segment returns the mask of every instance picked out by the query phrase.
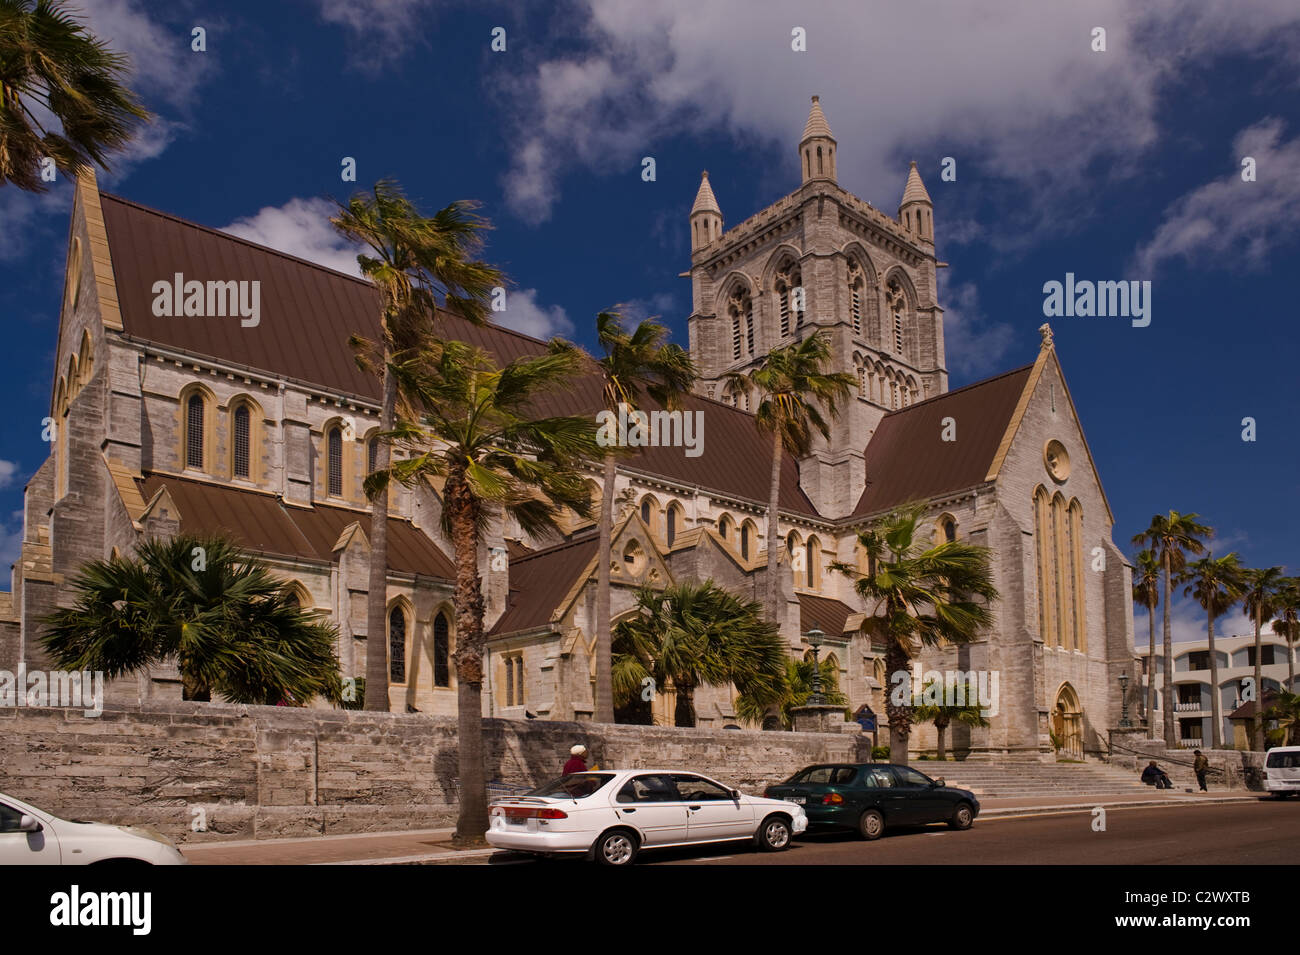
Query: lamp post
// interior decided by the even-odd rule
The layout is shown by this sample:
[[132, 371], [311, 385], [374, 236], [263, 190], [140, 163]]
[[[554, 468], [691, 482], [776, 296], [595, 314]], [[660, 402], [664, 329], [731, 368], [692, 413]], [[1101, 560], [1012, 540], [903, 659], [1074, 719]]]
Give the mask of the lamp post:
[[814, 628], [806, 633], [805, 637], [813, 653], [813, 665], [812, 692], [808, 701], [808, 705], [824, 705], [826, 701], [823, 692], [818, 659], [818, 652], [825, 635], [818, 629]]
[[1128, 716], [1127, 688], [1129, 677], [1126, 672], [1121, 672], [1118, 678], [1121, 689], [1121, 701], [1122, 705], [1121, 716], [1119, 723], [1119, 728], [1130, 728], [1132, 724]]

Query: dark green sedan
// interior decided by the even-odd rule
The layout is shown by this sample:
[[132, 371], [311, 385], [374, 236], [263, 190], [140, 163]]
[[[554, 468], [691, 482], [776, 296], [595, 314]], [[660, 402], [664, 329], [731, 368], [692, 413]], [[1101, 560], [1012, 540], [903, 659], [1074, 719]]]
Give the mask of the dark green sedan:
[[874, 763], [870, 764], [819, 764], [802, 769], [782, 783], [767, 787], [764, 794], [768, 798], [787, 800], [803, 806], [811, 827], [855, 829], [867, 840], [879, 839], [887, 827], [916, 826], [943, 821], [955, 829], [969, 829], [979, 812], [979, 802], [971, 791], [947, 787], [942, 779], [934, 780], [907, 766]]

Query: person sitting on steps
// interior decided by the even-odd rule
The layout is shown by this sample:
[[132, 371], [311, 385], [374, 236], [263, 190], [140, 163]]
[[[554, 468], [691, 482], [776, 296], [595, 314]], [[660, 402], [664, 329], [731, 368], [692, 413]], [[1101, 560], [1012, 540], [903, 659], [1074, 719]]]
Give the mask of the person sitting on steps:
[[1173, 789], [1172, 784], [1168, 775], [1158, 767], [1156, 761], [1152, 760], [1142, 773], [1141, 780], [1145, 784], [1154, 786], [1158, 789]]

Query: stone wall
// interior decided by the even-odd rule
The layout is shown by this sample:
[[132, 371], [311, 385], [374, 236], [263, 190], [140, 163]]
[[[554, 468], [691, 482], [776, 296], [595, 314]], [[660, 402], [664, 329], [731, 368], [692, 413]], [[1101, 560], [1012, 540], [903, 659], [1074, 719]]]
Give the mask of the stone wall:
[[[1176, 789], [1196, 789], [1197, 785], [1192, 766], [1195, 757], [1192, 750], [1185, 749], [1169, 750], [1162, 739], [1147, 738], [1139, 733], [1116, 730], [1110, 730], [1110, 765], [1133, 770], [1136, 775], [1153, 759], [1169, 776]], [[1212, 791], [1224, 789], [1262, 791], [1261, 775], [1265, 753], [1237, 750], [1206, 750], [1202, 751], [1210, 761], [1211, 771], [1207, 778], [1207, 786]]]
[[[66, 818], [153, 825], [178, 841], [265, 838], [448, 826], [455, 823], [457, 784], [456, 721], [446, 717], [239, 705], [167, 702], [106, 709], [99, 717], [86, 717], [81, 710], [26, 707], [0, 709], [0, 791]], [[605, 768], [668, 767], [695, 770], [754, 794], [811, 762], [869, 760], [869, 737], [847, 734], [787, 733], [486, 719], [487, 779], [513, 785], [532, 786], [557, 776], [572, 744], [585, 743], [595, 763]], [[190, 831], [201, 818], [207, 831]]]

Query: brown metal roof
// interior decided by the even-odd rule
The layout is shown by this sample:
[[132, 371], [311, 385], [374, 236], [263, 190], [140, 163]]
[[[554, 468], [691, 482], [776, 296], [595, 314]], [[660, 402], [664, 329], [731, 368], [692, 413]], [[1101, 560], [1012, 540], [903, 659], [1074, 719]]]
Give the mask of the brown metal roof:
[[[332, 563], [335, 558], [333, 548], [345, 528], [354, 521], [368, 537], [370, 525], [369, 513], [319, 503], [311, 508], [284, 505], [275, 495], [152, 472], [137, 480], [147, 501], [164, 485], [178, 508], [182, 532], [200, 534], [219, 533], [252, 552]], [[406, 520], [389, 518], [389, 566], [393, 571], [454, 580], [454, 565], [425, 534]]]
[[[353, 333], [375, 340], [379, 333], [377, 297], [370, 283], [106, 193], [101, 195], [125, 333], [135, 338], [318, 385], [332, 392], [378, 401], [378, 381], [357, 369], [348, 340]], [[703, 411], [703, 454], [688, 458], [682, 448], [645, 448], [623, 462], [624, 467], [762, 504], [768, 500], [771, 439], [759, 430], [752, 415], [719, 402], [692, 395], [684, 398], [683, 411]], [[154, 282], [171, 281], [177, 272], [186, 280], [261, 281], [260, 324], [243, 328], [238, 317], [157, 317], [152, 312]], [[502, 362], [543, 352], [546, 343], [496, 325], [478, 326], [444, 314], [446, 336], [478, 345]], [[538, 403], [540, 412], [555, 415], [595, 413], [604, 406], [600, 381], [594, 374]], [[780, 507], [788, 512], [816, 517], [816, 511], [799, 486], [797, 461], [784, 455]]]
[[[923, 500], [983, 483], [1034, 366], [1030, 365], [938, 396], [884, 416], [866, 448], [866, 486], [853, 513], [854, 518], [875, 514], [914, 500]], [[943, 441], [944, 419], [950, 417], [955, 421], [956, 441]]]
[[505, 634], [532, 629], [547, 624], [558, 606], [572, 588], [578, 576], [590, 563], [596, 552], [598, 541], [597, 534], [588, 534], [570, 541], [510, 561], [510, 589], [506, 610], [490, 631], [491, 635]]
[[848, 617], [855, 612], [851, 607], [836, 599], [801, 593], [797, 593], [800, 606], [800, 629], [805, 633], [814, 627], [829, 635], [842, 635]]

